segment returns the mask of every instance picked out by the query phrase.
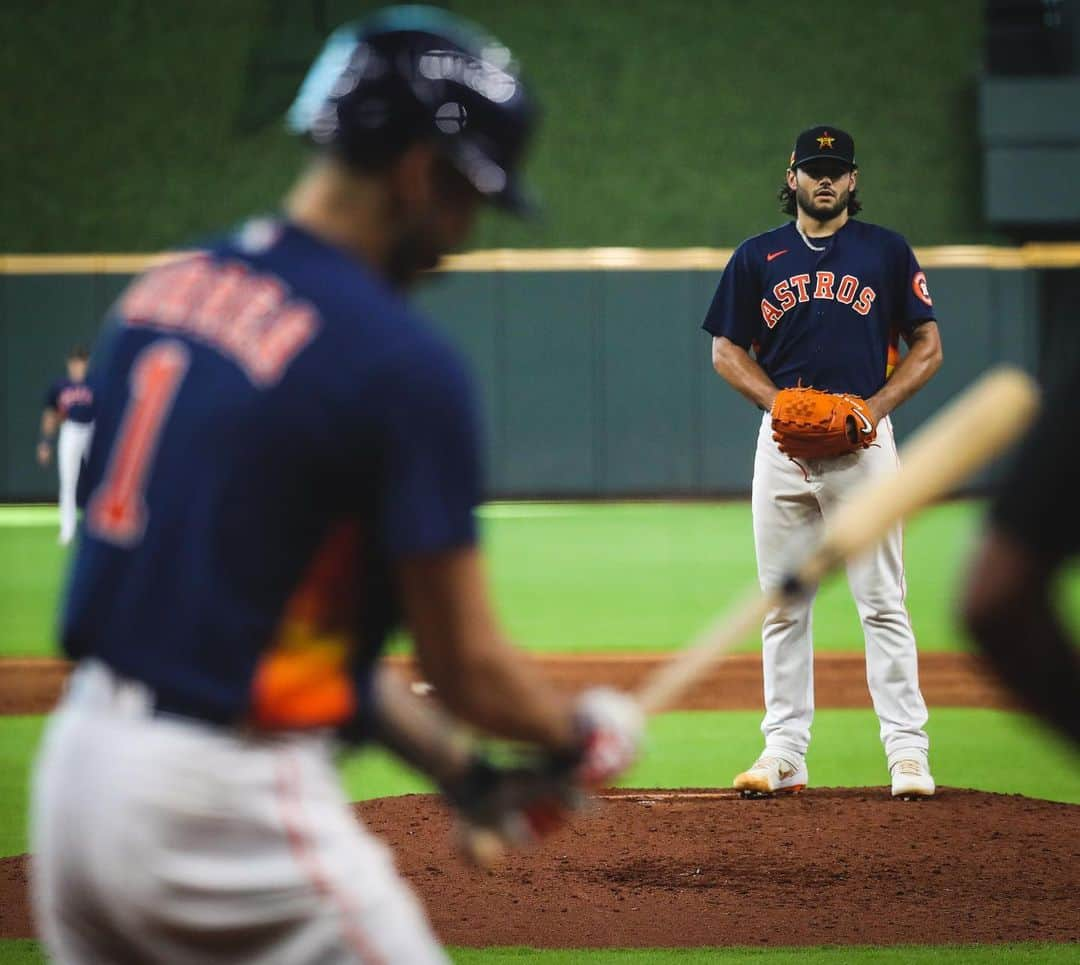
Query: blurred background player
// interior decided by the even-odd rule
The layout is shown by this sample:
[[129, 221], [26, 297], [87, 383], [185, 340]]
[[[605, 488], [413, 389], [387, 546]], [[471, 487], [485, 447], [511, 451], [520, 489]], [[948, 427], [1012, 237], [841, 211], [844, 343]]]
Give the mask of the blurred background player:
[[1072, 508], [1080, 485], [1080, 462], [1069, 434], [1077, 424], [1077, 386], [1080, 382], [1080, 365], [1074, 363], [1070, 375], [1048, 394], [1041, 416], [1022, 443], [990, 506], [986, 528], [969, 569], [963, 605], [964, 620], [971, 635], [991, 660], [1004, 684], [1020, 696], [1027, 706], [1080, 745], [1080, 662], [1075, 644], [1062, 619], [1058, 600], [1061, 590], [1058, 580], [1066, 563], [1080, 552], [1080, 515]]
[[[826, 517], [851, 488], [872, 475], [894, 471], [897, 455], [889, 413], [928, 382], [943, 360], [940, 337], [924, 276], [907, 242], [895, 232], [853, 219], [862, 206], [856, 198], [857, 167], [852, 137], [829, 124], [799, 133], [779, 197], [794, 221], [743, 242], [727, 264], [703, 325], [712, 335], [712, 360], [717, 373], [764, 412], [757, 443], [752, 490], [752, 508], [759, 579], [763, 587], [779, 585], [807, 526]], [[930, 796], [936, 788], [928, 764], [927, 710], [918, 685], [916, 645], [906, 608], [900, 527], [896, 528], [878, 548], [846, 568], [864, 632], [868, 681], [890, 770], [893, 796]], [[734, 787], [748, 793], [795, 792], [809, 783], [805, 761], [813, 711], [812, 594], [800, 602], [775, 609], [766, 616], [762, 629], [765, 715], [762, 725], [766, 748], [751, 768], [735, 777]], [[801, 385], [862, 398], [878, 435], [876, 444], [841, 457], [795, 461], [782, 454], [773, 438], [770, 414], [778, 389]], [[898, 333], [910, 348], [889, 375], [888, 368]]]
[[[416, 901], [381, 846], [356, 822], [338, 785], [330, 754], [338, 738], [376, 737], [428, 768], [471, 819], [493, 830], [547, 827], [576, 789], [611, 780], [633, 760], [643, 724], [635, 703], [612, 691], [592, 690], [572, 699], [552, 690], [506, 642], [492, 612], [473, 514], [483, 492], [473, 386], [457, 354], [410, 306], [400, 291], [467, 238], [481, 201], [518, 211], [524, 203], [518, 172], [535, 109], [506, 48], [463, 21], [427, 8], [393, 8], [333, 34], [303, 84], [290, 120], [322, 150], [285, 201], [285, 217], [254, 221], [205, 250], [139, 277], [116, 305], [100, 354], [99, 419], [88, 468], [90, 496], [63, 617], [63, 647], [78, 664], [66, 700], [53, 718], [37, 765], [34, 805], [35, 903], [50, 952], [59, 962], [428, 962], [445, 960]], [[497, 773], [446, 739], [445, 726], [377, 663], [385, 638], [400, 619], [411, 633], [422, 672], [451, 712], [474, 727], [537, 748], [537, 764]], [[542, 777], [535, 795], [510, 793], [522, 772]]]
[[77, 523], [77, 491], [80, 470], [89, 447], [93, 431], [94, 409], [93, 390], [86, 380], [89, 353], [81, 346], [76, 346], [68, 355], [66, 361], [66, 377], [56, 380], [46, 393], [40, 426], [40, 439], [37, 449], [37, 460], [42, 467], [48, 466], [52, 458], [52, 439], [57, 438], [57, 464], [59, 479], [60, 545], [68, 545], [74, 537]]

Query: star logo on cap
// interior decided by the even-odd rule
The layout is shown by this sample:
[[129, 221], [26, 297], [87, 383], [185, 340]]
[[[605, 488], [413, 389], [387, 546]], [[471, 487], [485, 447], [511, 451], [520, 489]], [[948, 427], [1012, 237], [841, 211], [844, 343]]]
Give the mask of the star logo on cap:
[[817, 138], [817, 141], [820, 149], [833, 149], [834, 138], [826, 130], [823, 135]]

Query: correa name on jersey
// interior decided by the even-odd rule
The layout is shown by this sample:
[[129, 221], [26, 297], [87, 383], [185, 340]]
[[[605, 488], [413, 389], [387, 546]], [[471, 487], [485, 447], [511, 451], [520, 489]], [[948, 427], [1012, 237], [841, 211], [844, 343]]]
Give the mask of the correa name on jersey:
[[241, 261], [216, 261], [205, 255], [198, 255], [161, 268], [138, 280], [120, 302], [120, 312], [127, 324], [183, 333], [209, 345], [236, 362], [256, 385], [266, 386], [275, 383], [294, 356], [312, 339], [319, 325], [317, 312], [307, 301], [291, 299], [281, 281], [271, 275], [256, 273]]

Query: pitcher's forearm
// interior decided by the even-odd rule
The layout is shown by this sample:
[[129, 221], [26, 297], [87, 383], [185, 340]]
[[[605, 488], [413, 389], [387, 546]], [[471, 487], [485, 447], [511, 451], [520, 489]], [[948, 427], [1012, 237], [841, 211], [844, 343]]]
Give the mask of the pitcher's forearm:
[[746, 350], [723, 337], [714, 337], [712, 345], [712, 359], [714, 370], [737, 391], [754, 404], [767, 411], [771, 409], [777, 390], [776, 386], [756, 361], [752, 359]]
[[939, 369], [943, 360], [940, 336], [935, 322], [928, 322], [916, 329], [912, 336], [908, 353], [902, 358], [883, 387], [867, 400], [876, 421], [880, 421], [922, 388]]

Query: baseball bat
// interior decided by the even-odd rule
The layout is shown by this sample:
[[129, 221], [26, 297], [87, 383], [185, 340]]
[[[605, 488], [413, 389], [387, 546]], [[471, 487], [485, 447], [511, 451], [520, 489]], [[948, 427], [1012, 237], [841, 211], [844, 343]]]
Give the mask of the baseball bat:
[[721, 616], [693, 639], [690, 644], [648, 678], [637, 693], [638, 702], [648, 715], [670, 707], [708, 668], [757, 629], [767, 612], [773, 607], [806, 591], [843, 563], [879, 542], [893, 525], [942, 496], [1005, 449], [1031, 422], [1039, 407], [1039, 388], [1028, 375], [1012, 367], [1001, 367], [988, 372], [921, 427], [900, 452], [898, 472], [869, 480], [853, 490], [825, 525], [818, 543], [800, 563], [794, 566], [779, 586], [762, 590], [755, 588], [734, 611]]

